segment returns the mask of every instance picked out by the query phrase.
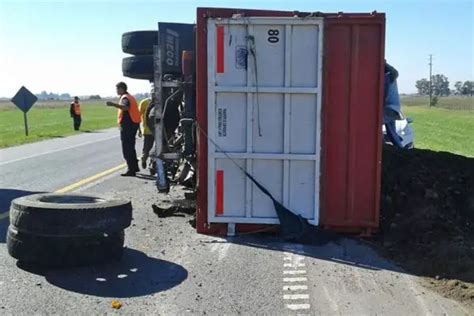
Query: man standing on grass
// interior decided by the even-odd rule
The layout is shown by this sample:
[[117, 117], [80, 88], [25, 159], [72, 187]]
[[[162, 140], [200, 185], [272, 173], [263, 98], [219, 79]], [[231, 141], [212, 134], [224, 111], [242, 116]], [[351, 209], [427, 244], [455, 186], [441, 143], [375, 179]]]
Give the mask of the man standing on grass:
[[141, 127], [139, 131], [139, 135], [143, 135], [144, 139], [143, 146], [141, 161], [141, 165], [142, 169], [146, 169], [147, 165], [147, 160], [154, 143], [154, 137], [151, 131], [148, 126], [147, 121], [146, 113], [148, 108], [151, 101], [151, 97], [144, 99], [140, 102], [139, 106], [139, 110], [141, 117], [142, 122]]
[[70, 106], [70, 115], [73, 119], [73, 126], [75, 131], [78, 131], [80, 127], [81, 123], [81, 111], [79, 102], [79, 98], [76, 96], [75, 96], [73, 101]]
[[117, 93], [120, 97], [118, 104], [113, 102], [107, 101], [106, 106], [112, 106], [118, 109], [118, 116], [117, 120], [119, 124], [123, 156], [126, 161], [128, 168], [127, 172], [121, 175], [124, 176], [135, 176], [139, 169], [135, 146], [136, 140], [136, 136], [141, 120], [136, 99], [127, 92], [127, 85], [123, 82], [119, 82], [116, 86]]

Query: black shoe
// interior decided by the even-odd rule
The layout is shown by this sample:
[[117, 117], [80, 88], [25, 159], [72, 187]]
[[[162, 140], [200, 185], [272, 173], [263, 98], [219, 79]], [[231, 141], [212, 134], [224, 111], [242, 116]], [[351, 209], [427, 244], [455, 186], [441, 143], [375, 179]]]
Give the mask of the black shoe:
[[127, 171], [126, 173], [121, 174], [121, 176], [126, 177], [134, 177], [136, 176], [136, 172], [131, 171]]

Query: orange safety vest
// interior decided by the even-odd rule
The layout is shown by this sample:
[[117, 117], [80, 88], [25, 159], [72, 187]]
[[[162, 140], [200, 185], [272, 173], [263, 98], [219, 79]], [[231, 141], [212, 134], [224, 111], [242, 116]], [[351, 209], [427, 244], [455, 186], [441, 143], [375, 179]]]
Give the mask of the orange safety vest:
[[[127, 93], [125, 94], [124, 94], [120, 97], [119, 104], [121, 104], [121, 101], [126, 97], [129, 101], [130, 105], [128, 111], [129, 114], [131, 119], [134, 123], [138, 124], [141, 122], [140, 111], [139, 113], [137, 102], [135, 98], [131, 95]], [[117, 121], [119, 125], [121, 123], [123, 119], [124, 111], [120, 109], [119, 108], [118, 113]]]
[[81, 115], [80, 104], [78, 103], [73, 102], [73, 107], [75, 115]]

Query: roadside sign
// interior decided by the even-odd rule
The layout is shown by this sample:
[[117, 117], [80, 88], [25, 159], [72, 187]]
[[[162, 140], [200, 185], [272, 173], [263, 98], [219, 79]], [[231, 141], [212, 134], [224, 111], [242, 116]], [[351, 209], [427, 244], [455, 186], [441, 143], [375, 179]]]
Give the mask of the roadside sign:
[[11, 100], [11, 102], [15, 104], [19, 109], [23, 111], [24, 115], [25, 133], [27, 137], [28, 135], [28, 129], [27, 116], [26, 114], [31, 108], [37, 100], [38, 98], [26, 88], [23, 85], [16, 94]]

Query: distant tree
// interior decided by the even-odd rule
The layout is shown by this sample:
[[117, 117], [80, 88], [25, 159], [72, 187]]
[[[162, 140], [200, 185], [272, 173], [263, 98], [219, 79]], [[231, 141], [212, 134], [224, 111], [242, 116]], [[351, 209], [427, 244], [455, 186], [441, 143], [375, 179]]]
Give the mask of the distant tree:
[[418, 94], [423, 95], [428, 95], [429, 93], [429, 82], [427, 79], [423, 78], [424, 79], [417, 80], [415, 85], [418, 91]]
[[468, 95], [472, 97], [474, 94], [474, 81], [465, 81], [461, 89], [462, 95]]
[[89, 98], [91, 100], [100, 100], [101, 98], [101, 96], [99, 95], [90, 95]]
[[432, 84], [433, 94], [436, 96], [449, 96], [450, 92], [449, 86], [449, 82], [447, 77], [441, 74], [437, 74], [433, 76], [432, 77]]
[[438, 101], [438, 96], [435, 95], [431, 100], [431, 102], [430, 106], [435, 107], [437, 105]]
[[71, 99], [71, 97], [69, 93], [61, 93], [63, 94], [59, 95], [59, 99], [63, 100], [67, 100]]
[[456, 94], [463, 94], [462, 87], [463, 89], [463, 82], [459, 81], [456, 81], [454, 85]]

